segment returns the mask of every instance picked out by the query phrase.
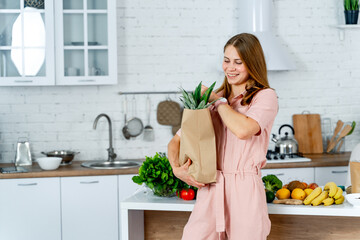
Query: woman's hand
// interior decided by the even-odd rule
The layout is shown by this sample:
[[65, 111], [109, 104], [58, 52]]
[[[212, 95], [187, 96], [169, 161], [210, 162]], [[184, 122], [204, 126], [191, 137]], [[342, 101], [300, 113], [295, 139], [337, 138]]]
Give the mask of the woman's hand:
[[175, 176], [189, 185], [199, 188], [204, 187], [205, 185], [205, 184], [197, 182], [193, 177], [188, 174], [188, 169], [191, 164], [191, 160], [189, 158], [188, 160], [183, 166], [179, 167], [173, 168], [173, 172]]
[[[219, 96], [214, 92], [212, 91], [209, 98], [208, 102], [211, 102], [220, 98], [220, 96]], [[208, 88], [209, 87], [207, 87], [204, 85], [202, 85], [201, 88], [201, 95], [203, 95]]]

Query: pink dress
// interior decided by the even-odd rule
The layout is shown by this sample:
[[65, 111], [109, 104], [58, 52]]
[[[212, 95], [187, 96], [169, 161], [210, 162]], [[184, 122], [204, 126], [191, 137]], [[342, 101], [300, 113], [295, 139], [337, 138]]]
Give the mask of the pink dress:
[[235, 110], [257, 121], [262, 130], [256, 135], [246, 140], [242, 140], [235, 136], [223, 123], [219, 115], [214, 107], [210, 108], [216, 136], [217, 150], [217, 182], [206, 186], [200, 189], [197, 194], [197, 199], [193, 210], [183, 232], [182, 240], [210, 240], [214, 239], [247, 240], [265, 240], [270, 232], [271, 224], [269, 219], [263, 182], [262, 182], [260, 169], [266, 165], [266, 154], [268, 147], [272, 126], [276, 115], [278, 111], [278, 105], [277, 96], [274, 90], [270, 89], [264, 89], [255, 95], [250, 105], [244, 106], [240, 104], [243, 94], [236, 97], [230, 102], [230, 106]]

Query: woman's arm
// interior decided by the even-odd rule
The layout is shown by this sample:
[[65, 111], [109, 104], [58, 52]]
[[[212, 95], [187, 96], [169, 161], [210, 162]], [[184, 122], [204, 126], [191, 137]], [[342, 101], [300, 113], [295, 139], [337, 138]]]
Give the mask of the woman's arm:
[[[256, 134], [260, 131], [260, 127], [257, 121], [242, 114], [234, 110], [227, 104], [222, 104], [217, 107], [217, 110], [222, 120], [228, 129], [239, 138], [244, 140], [249, 138]], [[209, 99], [209, 102], [216, 100], [221, 97], [214, 92], [212, 92]], [[206, 91], [207, 87], [202, 85], [202, 95]]]
[[249, 138], [255, 135], [260, 131], [260, 127], [257, 121], [238, 112], [232, 109], [229, 105], [225, 104], [220, 104], [217, 108], [219, 114], [222, 120], [227, 127], [233, 133], [239, 138], [244, 140]]
[[205, 184], [197, 182], [195, 179], [188, 174], [188, 169], [191, 164], [191, 160], [189, 158], [188, 161], [182, 166], [180, 166], [179, 161], [180, 140], [180, 137], [176, 134], [171, 140], [168, 145], [168, 156], [171, 167], [172, 165], [173, 172], [175, 176], [189, 185], [199, 188], [203, 187], [206, 185]]

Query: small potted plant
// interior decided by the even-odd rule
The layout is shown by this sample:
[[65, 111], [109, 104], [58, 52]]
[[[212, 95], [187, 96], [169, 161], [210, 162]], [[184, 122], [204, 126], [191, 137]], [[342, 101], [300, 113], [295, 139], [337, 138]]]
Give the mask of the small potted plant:
[[346, 24], [357, 24], [358, 20], [359, 10], [359, 0], [344, 0], [344, 6], [345, 20]]

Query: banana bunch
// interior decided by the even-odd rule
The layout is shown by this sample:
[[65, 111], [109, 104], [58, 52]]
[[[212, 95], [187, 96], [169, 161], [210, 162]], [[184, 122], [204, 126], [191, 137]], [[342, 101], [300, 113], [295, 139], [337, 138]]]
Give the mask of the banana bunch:
[[325, 207], [326, 206], [332, 205], [333, 203], [338, 204], [342, 204], [344, 201], [343, 190], [339, 187], [333, 182], [329, 182], [324, 186], [324, 190], [323, 192], [320, 186], [316, 188], [304, 199], [303, 203], [306, 205], [319, 206], [317, 205], [324, 204]]

